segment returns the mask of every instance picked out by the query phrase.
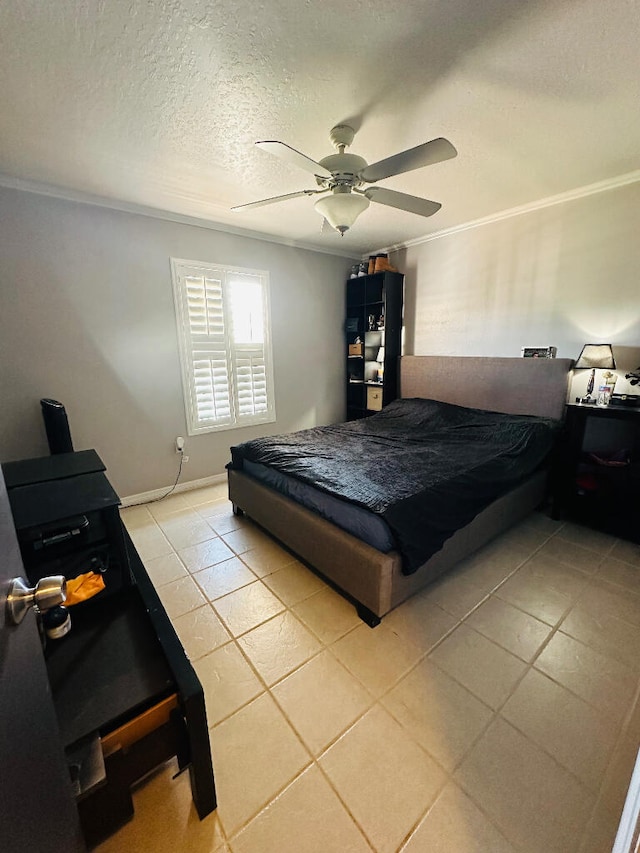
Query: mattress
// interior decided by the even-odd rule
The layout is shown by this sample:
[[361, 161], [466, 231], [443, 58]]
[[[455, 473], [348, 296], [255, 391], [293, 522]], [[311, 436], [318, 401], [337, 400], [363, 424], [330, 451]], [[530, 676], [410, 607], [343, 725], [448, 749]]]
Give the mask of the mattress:
[[255, 479], [311, 510], [320, 516], [382, 552], [387, 553], [395, 548], [394, 537], [385, 521], [379, 516], [368, 510], [335, 497], [308, 484], [261, 464], [245, 460], [243, 470]]

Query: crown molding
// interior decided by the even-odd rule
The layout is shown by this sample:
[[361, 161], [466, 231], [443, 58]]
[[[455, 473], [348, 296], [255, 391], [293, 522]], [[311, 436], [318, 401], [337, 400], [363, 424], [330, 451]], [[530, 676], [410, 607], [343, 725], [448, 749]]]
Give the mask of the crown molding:
[[358, 256], [358, 252], [339, 251], [250, 230], [197, 217], [96, 195], [45, 183], [18, 178], [0, 173], [0, 186], [25, 192], [92, 206], [188, 225], [281, 245], [292, 248], [321, 253], [353, 260]]
[[[357, 258], [357, 253], [326, 248], [213, 221], [206, 219], [104, 197], [41, 182], [18, 178], [0, 173], [0, 186], [77, 203], [198, 227], [293, 248], [352, 259]], [[640, 182], [640, 169], [628, 173], [516, 207], [416, 238], [376, 249], [372, 249], [361, 256], [364, 260], [370, 254], [378, 252], [390, 253], [423, 244], [444, 237], [532, 212]]]
[[640, 181], [640, 170], [636, 170], [629, 173], [549, 197], [530, 203], [509, 209], [456, 226], [445, 229], [420, 237], [377, 250], [381, 252], [393, 252], [419, 245], [454, 234], [564, 203], [581, 199], [588, 196], [617, 189]]

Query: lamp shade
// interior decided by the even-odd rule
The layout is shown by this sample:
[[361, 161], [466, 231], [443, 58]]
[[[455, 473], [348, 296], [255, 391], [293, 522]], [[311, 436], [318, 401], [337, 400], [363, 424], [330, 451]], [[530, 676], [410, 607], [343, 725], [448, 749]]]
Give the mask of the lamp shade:
[[369, 200], [362, 195], [341, 191], [320, 199], [314, 205], [316, 210], [328, 221], [331, 226], [342, 234], [351, 227], [357, 218], [369, 205]]
[[585, 344], [575, 365], [575, 368], [592, 368], [615, 369], [616, 365], [612, 350], [612, 344]]

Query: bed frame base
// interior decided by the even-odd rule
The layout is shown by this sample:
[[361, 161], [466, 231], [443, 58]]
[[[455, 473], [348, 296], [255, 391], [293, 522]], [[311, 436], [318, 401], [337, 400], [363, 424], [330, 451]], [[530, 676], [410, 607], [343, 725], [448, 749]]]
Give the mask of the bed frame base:
[[498, 534], [520, 521], [543, 501], [546, 489], [547, 472], [539, 472], [514, 490], [496, 501], [447, 541], [442, 549], [413, 575], [403, 575], [400, 555], [396, 552], [382, 553], [280, 494], [273, 491], [241, 471], [229, 470], [229, 495], [231, 502], [307, 564], [354, 604], [361, 619], [374, 628], [384, 615]]
[[377, 627], [381, 623], [381, 618], [368, 608], [358, 602], [355, 602], [356, 610], [359, 617], [362, 621], [370, 627], [373, 628]]

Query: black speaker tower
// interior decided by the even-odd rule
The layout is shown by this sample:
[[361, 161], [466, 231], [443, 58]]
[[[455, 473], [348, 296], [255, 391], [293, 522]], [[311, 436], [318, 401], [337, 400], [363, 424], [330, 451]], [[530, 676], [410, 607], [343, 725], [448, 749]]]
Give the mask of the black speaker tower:
[[69, 453], [73, 452], [73, 446], [66, 411], [64, 405], [56, 400], [46, 398], [40, 400], [41, 404], [47, 438], [51, 454]]

